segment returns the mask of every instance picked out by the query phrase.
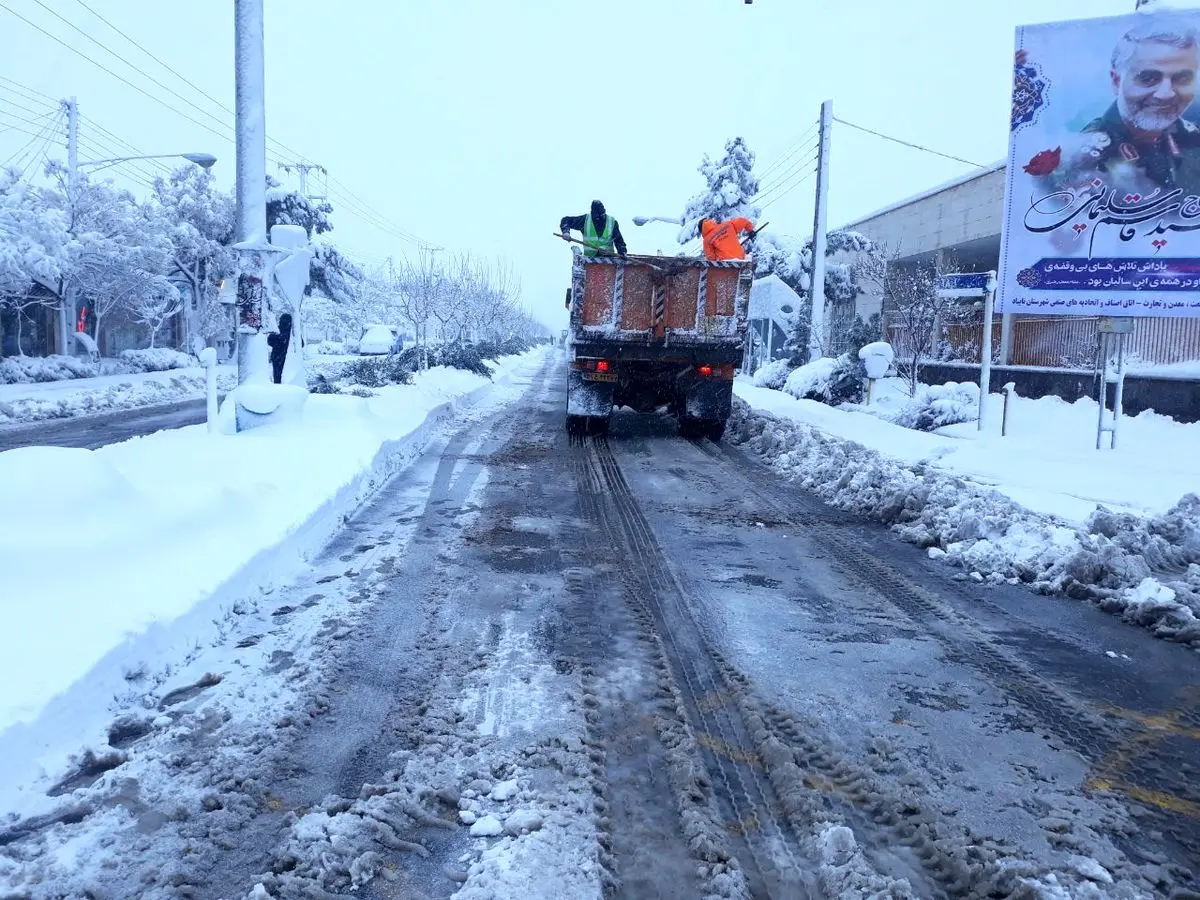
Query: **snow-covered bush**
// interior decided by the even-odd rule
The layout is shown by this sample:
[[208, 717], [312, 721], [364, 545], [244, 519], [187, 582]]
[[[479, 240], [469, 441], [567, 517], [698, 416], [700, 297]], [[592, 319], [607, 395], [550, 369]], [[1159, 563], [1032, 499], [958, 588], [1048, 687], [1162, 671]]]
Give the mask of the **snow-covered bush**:
[[753, 376], [753, 382], [755, 386], [775, 390], [783, 390], [793, 367], [789, 359], [780, 359], [769, 363], [760, 368]]
[[830, 374], [823, 402], [836, 406], [846, 403], [861, 403], [865, 396], [863, 381], [863, 365], [855, 356], [847, 353], [838, 357]]
[[785, 392], [799, 399], [822, 400], [826, 393], [836, 361], [831, 358], [823, 357], [794, 369], [787, 378], [783, 388]]
[[323, 341], [315, 346], [315, 352], [319, 355], [345, 355], [347, 351], [344, 343], [336, 341]]
[[845, 403], [857, 403], [863, 400], [862, 365], [848, 353], [836, 358], [823, 357], [798, 368], [788, 376], [784, 385], [784, 391], [800, 399], [813, 400], [835, 406]]
[[19, 356], [0, 359], [0, 384], [19, 384], [51, 382], [93, 377], [102, 373], [96, 364], [67, 356], [55, 355], [46, 357], [29, 357]]
[[958, 383], [950, 382], [945, 384], [922, 386], [917, 393], [896, 415], [893, 422], [907, 428], [924, 431], [931, 431], [944, 426], [972, 421], [978, 416], [979, 386], [972, 383]]
[[193, 367], [198, 364], [195, 358], [187, 354], [175, 350], [164, 348], [149, 348], [151, 349], [129, 350], [123, 351], [119, 357], [122, 363], [127, 367], [130, 372], [140, 373], [145, 372], [159, 372]]
[[502, 357], [521, 354], [533, 348], [537, 342], [524, 338], [515, 337], [497, 341], [481, 341], [475, 345], [475, 349], [481, 358], [487, 360], [497, 360]]
[[[461, 369], [490, 379], [492, 373], [477, 348], [455, 345], [445, 345], [427, 348], [426, 354], [429, 367], [443, 366]], [[404, 351], [396, 357], [407, 367], [415, 370], [418, 366], [418, 348], [413, 347]]]
[[339, 364], [326, 364], [325, 371], [310, 376], [309, 388], [312, 393], [359, 393], [355, 388], [379, 388], [391, 385], [411, 384], [413, 380], [413, 368], [399, 356], [364, 357]]

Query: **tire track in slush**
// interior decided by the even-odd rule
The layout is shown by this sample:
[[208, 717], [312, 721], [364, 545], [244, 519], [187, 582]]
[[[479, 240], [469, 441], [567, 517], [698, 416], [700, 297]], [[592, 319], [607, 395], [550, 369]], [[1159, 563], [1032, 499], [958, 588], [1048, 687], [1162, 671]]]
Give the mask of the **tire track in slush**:
[[[786, 500], [779, 496], [780, 479], [730, 450], [707, 441], [694, 441], [695, 449], [721, 464], [755, 499], [791, 526], [809, 535], [849, 581], [927, 628], [926, 632], [941, 646], [948, 658], [975, 669], [1012, 700], [1018, 709], [1094, 766], [1091, 784], [1120, 783], [1131, 776], [1139, 782], [1164, 785], [1171, 795], [1188, 798], [1195, 794], [1186, 771], [1161, 758], [1153, 749], [1131, 760], [1123, 750], [1138, 742], [1138, 732], [1114, 723], [1039, 674], [1029, 663], [1002, 647], [981, 630], [974, 620], [864, 547], [849, 531], [858, 519], [800, 491], [790, 489]], [[1200, 854], [1200, 825], [1194, 817], [1159, 804], [1143, 802], [1135, 791], [1124, 795], [1160, 826], [1178, 861], [1175, 888], [1193, 892], [1200, 886], [1192, 866]], [[1128, 835], [1110, 834], [1115, 844], [1145, 854]], [[1115, 759], [1137, 767], [1128, 772], [1111, 771]], [[1182, 723], [1200, 722], [1200, 717], [1185, 712]]]
[[753, 896], [789, 898], [817, 896], [812, 876], [818, 862], [807, 856], [783, 810], [783, 804], [765, 773], [748, 728], [732, 706], [712, 700], [727, 694], [728, 689], [687, 609], [684, 598], [662, 560], [662, 553], [631, 495], [606, 441], [589, 443], [586, 458], [599, 485], [604, 488], [605, 514], [600, 523], [615, 544], [626, 549], [620, 571], [627, 600], [652, 620], [663, 643], [667, 661], [683, 699], [686, 717], [699, 733], [703, 760], [719, 786], [718, 799], [728, 820], [735, 851], [740, 858]]
[[758, 698], [751, 682], [719, 653], [693, 616], [691, 597], [675, 576], [634, 497], [606, 440], [589, 444], [589, 458], [606, 488], [611, 515], [606, 523], [615, 543], [627, 546], [629, 563], [620, 572], [633, 602], [644, 606], [662, 635], [693, 726], [707, 737], [705, 760], [723, 791], [720, 799], [738, 827], [738, 851], [751, 875], [754, 896], [821, 896], [812, 874], [821, 863], [810, 839], [823, 823], [842, 821], [850, 825], [861, 845], [900, 869], [921, 896], [940, 898], [1003, 898], [1027, 893], [1011, 864], [1021, 859], [1009, 848], [993, 843], [981, 847], [959, 829], [947, 826], [933, 809], [889, 791], [870, 770], [860, 768], [788, 713]]

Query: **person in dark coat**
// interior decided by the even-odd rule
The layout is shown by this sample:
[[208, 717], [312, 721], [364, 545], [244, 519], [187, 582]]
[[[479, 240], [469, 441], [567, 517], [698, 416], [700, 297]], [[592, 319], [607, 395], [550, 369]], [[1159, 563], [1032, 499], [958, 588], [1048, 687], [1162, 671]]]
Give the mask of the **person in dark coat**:
[[283, 371], [286, 360], [292, 329], [292, 317], [289, 313], [285, 313], [280, 316], [279, 323], [279, 331], [268, 334], [268, 343], [270, 347], [270, 361], [272, 366], [274, 383], [281, 384]]
[[614, 247], [621, 258], [627, 257], [627, 247], [616, 219], [606, 214], [605, 206], [600, 200], [593, 200], [590, 214], [575, 216], [564, 216], [560, 221], [560, 231], [564, 238], [569, 237], [570, 229], [583, 233], [583, 241], [586, 246], [584, 256], [611, 255]]

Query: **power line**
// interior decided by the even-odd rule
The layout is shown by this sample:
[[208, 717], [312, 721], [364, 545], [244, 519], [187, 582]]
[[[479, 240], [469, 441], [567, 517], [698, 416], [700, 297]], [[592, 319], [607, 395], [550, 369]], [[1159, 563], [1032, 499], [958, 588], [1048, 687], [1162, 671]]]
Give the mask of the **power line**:
[[854, 129], [909, 148], [919, 150], [933, 155], [981, 169], [988, 169], [989, 167], [955, 156], [884, 134], [880, 132], [851, 123], [840, 118], [834, 117], [833, 121]]
[[[40, 100], [45, 101], [51, 104], [57, 105], [57, 101], [51, 97], [12, 79], [8, 78], [4, 76], [0, 76], [0, 82], [4, 82], [24, 92], [28, 95], [25, 99]], [[12, 91], [14, 94], [18, 91]]]
[[760, 181], [764, 179], [773, 171], [781, 166], [786, 160], [791, 158], [798, 152], [800, 147], [806, 143], [813, 135], [819, 127], [819, 121], [814, 121], [804, 133], [791, 145], [792, 149], [777, 160], [770, 166], [763, 170], [759, 177]]
[[765, 209], [793, 191], [797, 189], [811, 179], [816, 175], [816, 169], [805, 174], [803, 178], [796, 182], [786, 190], [772, 199], [762, 205], [761, 209]]
[[30, 119], [23, 116], [0, 109], [0, 114], [25, 124], [31, 125], [40, 128], [43, 123], [37, 119]]
[[34, 137], [38, 137], [38, 132], [33, 131], [14, 125], [10, 125], [6, 123], [0, 123], [8, 130]]
[[[236, 117], [235, 111], [223, 102], [214, 97], [153, 53], [108, 19], [102, 15], [82, 0], [75, 1], [90, 13], [163, 68], [230, 116]], [[306, 162], [312, 162], [304, 155], [268, 135], [267, 141], [274, 144], [283, 151]]]
[[[79, 148], [96, 156], [96, 163], [108, 158], [121, 156], [121, 151], [115, 150], [110, 146], [99, 141], [94, 137], [87, 137], [80, 135], [78, 139]], [[151, 184], [156, 174], [146, 168], [141, 160], [124, 160], [124, 161], [107, 164], [104, 168], [124, 169], [136, 173]], [[80, 163], [84, 165], [88, 163]]]
[[115, 72], [77, 48], [72, 46], [60, 38], [15, 11], [4, 2], [0, 2], [0, 9], [3, 9], [72, 52], [88, 61], [103, 71], [111, 75], [153, 101], [199, 127], [203, 128], [221, 139], [233, 143], [232, 139], [217, 132], [209, 126], [172, 106], [161, 98], [157, 97], [123, 76]]
[[[55, 129], [61, 118], [61, 113], [51, 112], [42, 117], [47, 120], [39, 132], [1, 164], [0, 168], [6, 168], [15, 161], [16, 167], [20, 169], [23, 177], [32, 161], [37, 159], [38, 152], [36, 146], [41, 138], [46, 147], [53, 138]], [[30, 156], [29, 161], [24, 161], [26, 156]], [[32, 148], [33, 154], [29, 155]]]
[[[49, 110], [57, 109], [58, 104], [46, 104], [40, 109], [33, 108], [14, 101], [0, 95], [0, 103], [6, 104], [22, 111], [34, 115], [42, 115], [47, 114], [49, 106]], [[0, 90], [4, 90], [3, 86], [0, 86]]]
[[[140, 156], [147, 155], [144, 151], [110, 131], [98, 122], [86, 116], [81, 115], [80, 120], [106, 136], [113, 141], [118, 148], [125, 148], [120, 151]], [[145, 160], [145, 162], [156, 167], [166, 174], [170, 174], [174, 170], [162, 160], [154, 159]]]
[[[0, 7], [25, 23], [123, 83], [133, 88], [146, 97], [223, 140], [235, 144], [236, 139], [221, 133], [163, 100], [19, 13], [0, 0]], [[55, 11], [40, 0], [33, 0], [41, 7], [133, 70], [224, 128], [232, 130], [227, 122], [209, 112], [147, 73]], [[357, 203], [359, 214], [376, 227], [391, 232], [402, 239], [429, 246], [427, 242], [407, 232], [370, 207], [346, 188], [342, 187], [342, 192], [349, 195], [354, 202], [347, 201], [346, 205], [354, 209]], [[182, 81], [232, 115], [232, 110], [215, 100], [107, 21], [103, 21]], [[268, 141], [302, 159], [308, 158], [275, 139], [268, 137]], [[277, 161], [286, 161], [274, 150]], [[99, 17], [91, 8], [81, 2], [86, 9]]]
[[818, 149], [819, 141], [816, 141], [808, 149], [808, 157], [796, 163], [766, 186], [760, 185], [760, 189], [754, 199], [758, 199], [770, 194], [781, 185], [786, 182], [797, 172], [812, 164], [817, 158], [815, 153]]
[[38, 5], [72, 29], [133, 70], [170, 94], [190, 106], [198, 112], [218, 123], [221, 127], [228, 128], [228, 123], [199, 106], [184, 96], [146, 72], [100, 41], [54, 10], [41, 0], [32, 0]]
[[232, 116], [235, 112], [202, 89], [150, 51], [144, 46], [82, 0], [76, 0], [77, 3], [143, 53], [188, 86], [217, 106]]

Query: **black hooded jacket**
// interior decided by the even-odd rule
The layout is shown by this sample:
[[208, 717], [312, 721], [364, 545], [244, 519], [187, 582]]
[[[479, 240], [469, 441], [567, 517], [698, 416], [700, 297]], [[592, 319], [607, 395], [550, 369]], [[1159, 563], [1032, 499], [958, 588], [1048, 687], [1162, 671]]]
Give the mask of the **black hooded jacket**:
[[[584, 233], [586, 220], [589, 214], [584, 214], [577, 216], [564, 216], [560, 222], [560, 231], [565, 232], [570, 229]], [[627, 247], [615, 217], [613, 223], [613, 237], [615, 248], [620, 255], [626, 255]], [[593, 213], [593, 222], [597, 234], [603, 233], [605, 222], [605, 215], [595, 216]]]

